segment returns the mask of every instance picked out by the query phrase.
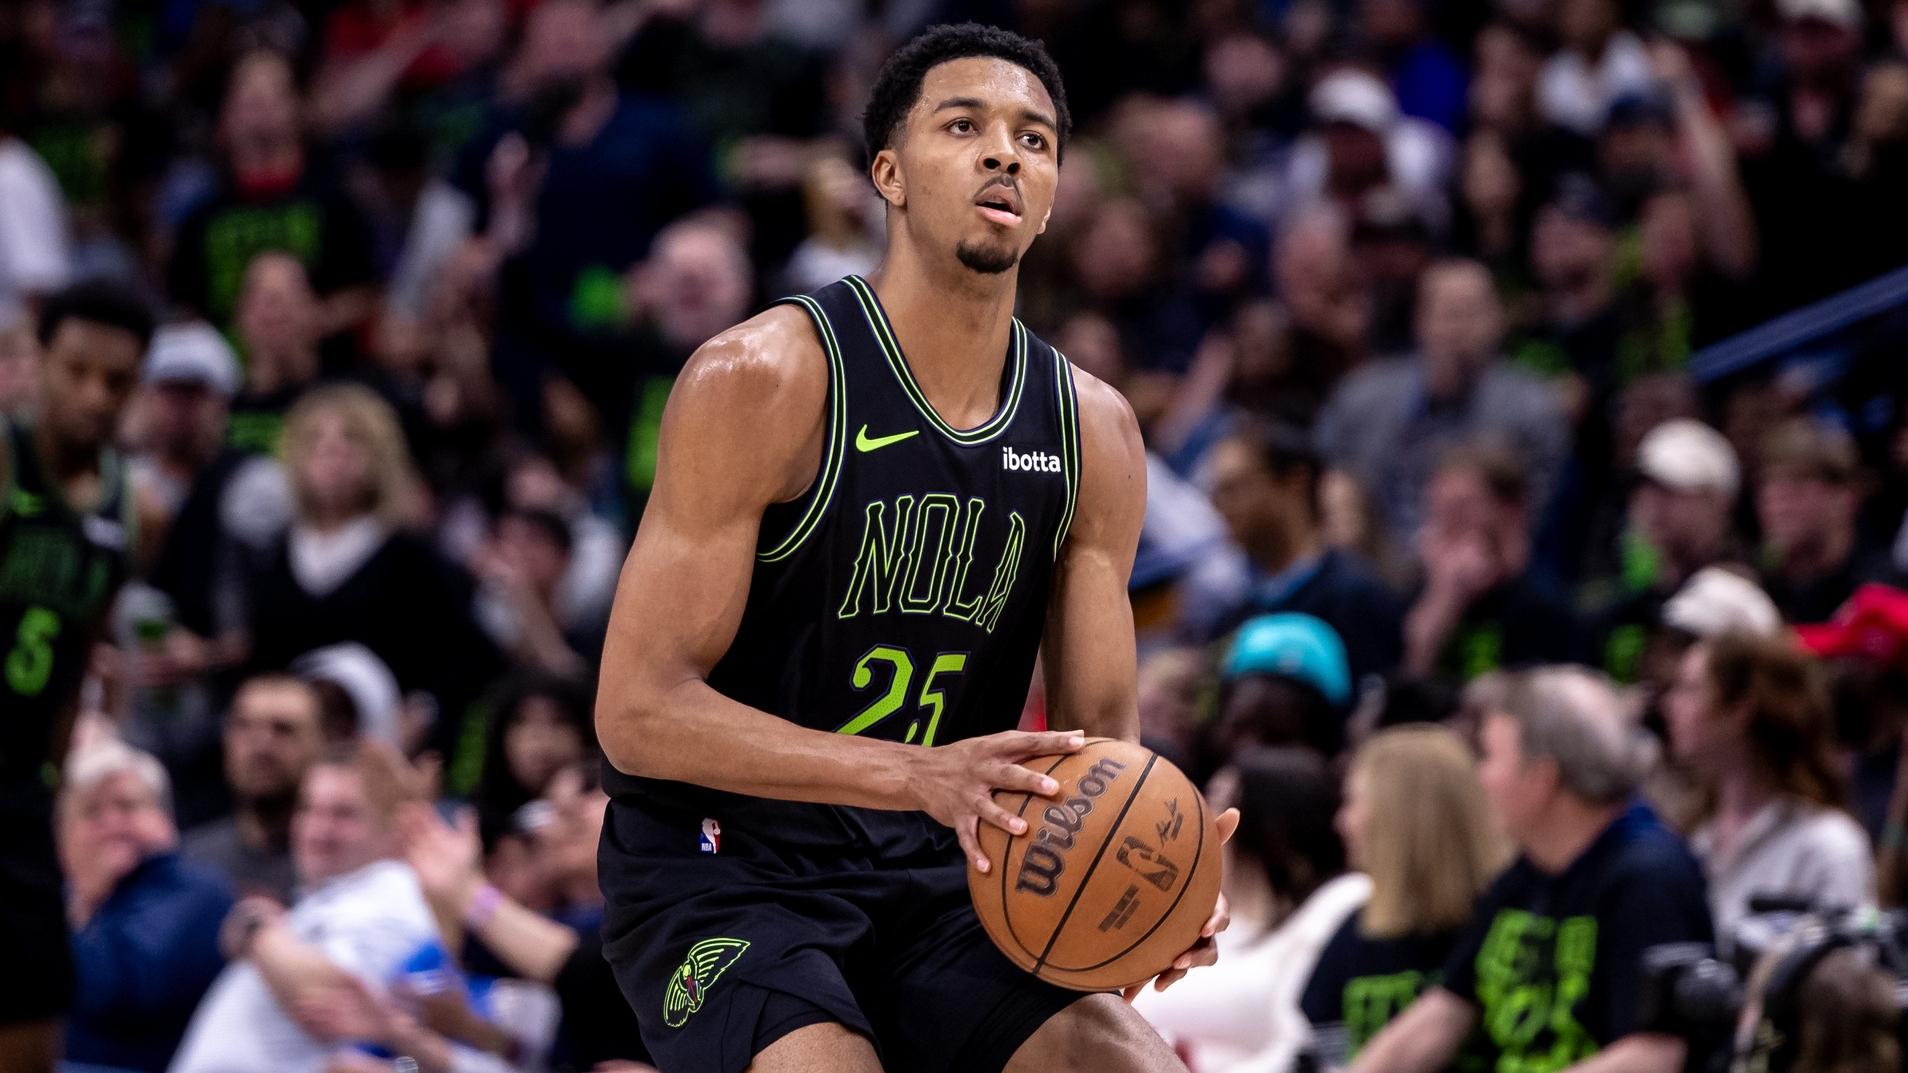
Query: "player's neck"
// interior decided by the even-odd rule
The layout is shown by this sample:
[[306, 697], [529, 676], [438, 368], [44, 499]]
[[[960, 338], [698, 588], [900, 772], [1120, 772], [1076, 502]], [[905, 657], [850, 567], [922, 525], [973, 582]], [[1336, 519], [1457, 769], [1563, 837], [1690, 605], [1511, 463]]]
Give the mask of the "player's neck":
[[960, 429], [983, 425], [998, 409], [1001, 380], [1013, 319], [1017, 269], [985, 276], [957, 266], [946, 272], [935, 272], [899, 248], [891, 248], [887, 260], [868, 278], [890, 320], [910, 371], [941, 418]]

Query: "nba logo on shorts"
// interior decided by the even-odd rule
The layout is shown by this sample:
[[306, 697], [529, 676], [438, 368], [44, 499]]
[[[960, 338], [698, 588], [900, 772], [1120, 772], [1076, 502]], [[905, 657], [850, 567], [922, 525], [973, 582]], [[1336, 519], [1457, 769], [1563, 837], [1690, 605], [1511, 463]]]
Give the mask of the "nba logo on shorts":
[[719, 853], [721, 832], [719, 822], [713, 818], [705, 818], [702, 822], [699, 836], [698, 845], [700, 852], [711, 854]]

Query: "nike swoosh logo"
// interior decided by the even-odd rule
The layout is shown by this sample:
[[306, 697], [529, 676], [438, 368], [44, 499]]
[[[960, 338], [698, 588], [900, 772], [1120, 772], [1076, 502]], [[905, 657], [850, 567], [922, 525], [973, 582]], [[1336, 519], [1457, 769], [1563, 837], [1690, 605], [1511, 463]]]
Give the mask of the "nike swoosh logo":
[[865, 423], [857, 433], [855, 444], [858, 451], [865, 453], [911, 438], [919, 434], [918, 429], [875, 438], [868, 437], [868, 427]]

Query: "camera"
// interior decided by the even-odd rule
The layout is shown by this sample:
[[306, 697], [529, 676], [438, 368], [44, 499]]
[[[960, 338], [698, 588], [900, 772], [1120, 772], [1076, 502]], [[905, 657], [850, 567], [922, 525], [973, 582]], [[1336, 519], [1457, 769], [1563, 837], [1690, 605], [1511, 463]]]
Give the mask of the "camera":
[[[1727, 958], [1717, 958], [1706, 944], [1675, 943], [1651, 948], [1643, 953], [1638, 1030], [1675, 1035], [1689, 1043], [1689, 1073], [1814, 1073], [1801, 1065], [1807, 1026], [1850, 1011], [1824, 1001], [1814, 978], [1831, 956], [1847, 950], [1851, 956], [1835, 960], [1834, 972], [1870, 976], [1868, 994], [1887, 993], [1885, 1008], [1869, 1012], [1887, 1022], [1879, 1039], [1893, 1038], [1897, 1065], [1908, 1045], [1908, 913], [1813, 905], [1791, 899], [1755, 898], [1750, 913], [1726, 939]], [[1882, 1047], [1840, 1031], [1838, 1043], [1858, 1056]]]

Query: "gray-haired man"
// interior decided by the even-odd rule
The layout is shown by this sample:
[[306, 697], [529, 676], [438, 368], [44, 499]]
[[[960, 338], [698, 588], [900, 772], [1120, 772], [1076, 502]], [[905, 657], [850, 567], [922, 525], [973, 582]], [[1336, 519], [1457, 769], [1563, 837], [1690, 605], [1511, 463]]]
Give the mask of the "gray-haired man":
[[1353, 1073], [1426, 1073], [1446, 1067], [1472, 1029], [1478, 1025], [1498, 1057], [1495, 1068], [1535, 1073], [1676, 1073], [1684, 1066], [1685, 1044], [1674, 1037], [1636, 1031], [1638, 974], [1643, 951], [1662, 943], [1712, 940], [1701, 869], [1683, 844], [1634, 794], [1656, 755], [1609, 680], [1583, 669], [1551, 667], [1516, 675], [1502, 705], [1485, 717], [1480, 778], [1500, 822], [1520, 847], [1521, 856], [1482, 897], [1439, 986], [1428, 991], [1360, 1053]]

